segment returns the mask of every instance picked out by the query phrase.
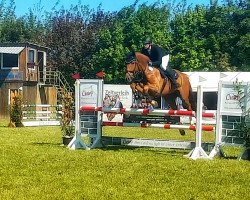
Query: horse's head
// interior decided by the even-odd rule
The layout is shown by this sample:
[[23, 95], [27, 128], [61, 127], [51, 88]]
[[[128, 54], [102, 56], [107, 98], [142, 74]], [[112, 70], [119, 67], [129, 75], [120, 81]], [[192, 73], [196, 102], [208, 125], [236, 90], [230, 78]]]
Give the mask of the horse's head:
[[126, 80], [130, 83], [136, 82], [140, 82], [144, 77], [144, 73], [148, 64], [149, 58], [146, 56], [138, 52], [132, 52], [128, 54], [125, 59], [126, 65]]

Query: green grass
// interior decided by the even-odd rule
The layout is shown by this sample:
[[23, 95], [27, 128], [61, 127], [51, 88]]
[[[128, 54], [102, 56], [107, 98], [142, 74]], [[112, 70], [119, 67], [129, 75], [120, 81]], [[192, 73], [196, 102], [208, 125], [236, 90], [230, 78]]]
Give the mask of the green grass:
[[[0, 199], [6, 200], [11, 199], [83, 199], [91, 200], [114, 199], [179, 199], [183, 200], [190, 199], [238, 199], [242, 200], [246, 199], [250, 199], [249, 186], [250, 188], [250, 161], [239, 161], [235, 158], [236, 153], [234, 149], [229, 156], [234, 158], [227, 159], [217, 158], [213, 160], [191, 160], [183, 157], [188, 151], [166, 149], [111, 147], [87, 151], [83, 150], [72, 151], [61, 145], [62, 141], [59, 127], [42, 127], [6, 128], [6, 122], [0, 121]], [[187, 135], [183, 137], [176, 131], [163, 131], [159, 129], [146, 129], [111, 127], [105, 127], [104, 131], [105, 135], [135, 137], [158, 138], [194, 139], [194, 132], [187, 132]], [[210, 133], [205, 133], [206, 139], [212, 141], [215, 137]]]
[[[129, 137], [136, 138], [141, 137], [152, 138], [167, 139], [172, 138], [170, 139], [183, 140], [191, 140], [189, 141], [195, 140], [195, 133], [194, 131], [186, 130], [186, 135], [182, 136], [180, 134], [178, 130], [174, 129], [173, 130], [158, 128], [146, 128], [126, 127], [118, 127], [114, 128], [108, 127], [103, 127], [104, 135], [112, 136], [116, 136], [118, 135], [121, 137]], [[213, 142], [215, 137], [213, 132], [203, 132], [203, 137], [204, 141], [211, 142]]]

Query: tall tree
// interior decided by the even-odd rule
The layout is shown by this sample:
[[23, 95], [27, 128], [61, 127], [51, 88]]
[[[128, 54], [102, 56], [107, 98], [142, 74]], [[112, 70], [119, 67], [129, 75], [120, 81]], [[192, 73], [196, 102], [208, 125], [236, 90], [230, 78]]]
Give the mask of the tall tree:
[[124, 7], [121, 11], [118, 12], [112, 26], [102, 30], [99, 40], [98, 51], [94, 54], [93, 58], [93, 62], [102, 67], [102, 68], [106, 73], [106, 81], [112, 83], [125, 83], [124, 77], [125, 67], [124, 58], [127, 53], [132, 50], [138, 51], [141, 49], [143, 40], [145, 40], [145, 37], [150, 36], [154, 42], [165, 47], [169, 48], [170, 44], [170, 36], [168, 27], [169, 15], [169, 8], [165, 5], [161, 5], [157, 3], [147, 6], [146, 4], [142, 4], [137, 6], [137, 1], [134, 4], [128, 7]]
[[50, 56], [51, 64], [59, 69], [70, 80], [70, 75], [79, 71], [84, 78], [94, 78], [96, 73], [95, 66], [91, 64], [90, 59], [93, 53], [95, 52], [98, 41], [99, 31], [102, 27], [109, 23], [110, 19], [113, 15], [105, 13], [100, 9], [95, 12], [91, 10], [86, 6], [76, 5], [78, 6], [72, 6], [69, 10], [61, 9], [50, 17], [50, 21], [49, 30], [45, 38], [45, 44], [51, 48]]
[[209, 63], [211, 59], [211, 52], [205, 48], [204, 49], [204, 44], [206, 39], [204, 36], [204, 29], [206, 29], [206, 25], [205, 14], [206, 10], [204, 6], [197, 6], [193, 9], [192, 7], [187, 7], [187, 9], [184, 13], [183, 11], [176, 13], [171, 23], [172, 43], [173, 48], [172, 57], [172, 62], [171, 64], [173, 68], [179, 69], [183, 71], [205, 70], [205, 71], [209, 69]]

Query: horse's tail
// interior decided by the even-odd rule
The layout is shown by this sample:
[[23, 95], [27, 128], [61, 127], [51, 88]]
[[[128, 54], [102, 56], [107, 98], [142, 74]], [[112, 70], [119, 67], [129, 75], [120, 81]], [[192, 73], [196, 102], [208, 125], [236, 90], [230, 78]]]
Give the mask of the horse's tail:
[[189, 84], [189, 101], [191, 105], [192, 110], [195, 111], [196, 111], [197, 108], [196, 103], [192, 89], [190, 82]]

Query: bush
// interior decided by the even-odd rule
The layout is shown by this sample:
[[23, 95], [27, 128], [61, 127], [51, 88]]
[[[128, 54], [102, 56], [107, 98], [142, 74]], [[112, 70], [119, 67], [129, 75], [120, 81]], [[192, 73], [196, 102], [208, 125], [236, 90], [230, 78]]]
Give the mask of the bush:
[[10, 107], [10, 120], [9, 127], [21, 127], [23, 126], [22, 122], [23, 116], [23, 104], [22, 97], [19, 93], [17, 96], [13, 97], [13, 101]]
[[[245, 143], [244, 141], [244, 145], [247, 149], [248, 148], [250, 147], [250, 109], [247, 109], [246, 106], [246, 101], [249, 101], [249, 97], [250, 93], [248, 88], [246, 94], [243, 87], [242, 88], [242, 83], [237, 80], [236, 81], [234, 87], [234, 88], [236, 91], [239, 98], [239, 103], [242, 110], [242, 119], [240, 123], [238, 124], [238, 128], [240, 132], [243, 136]], [[247, 89], [249, 86], [250, 85], [247, 85]]]
[[63, 100], [63, 105], [62, 112], [63, 112], [62, 116], [61, 125], [61, 129], [63, 136], [73, 136], [74, 134], [73, 117], [73, 109], [74, 101], [72, 95], [70, 93], [64, 92], [63, 95], [62, 102]]

